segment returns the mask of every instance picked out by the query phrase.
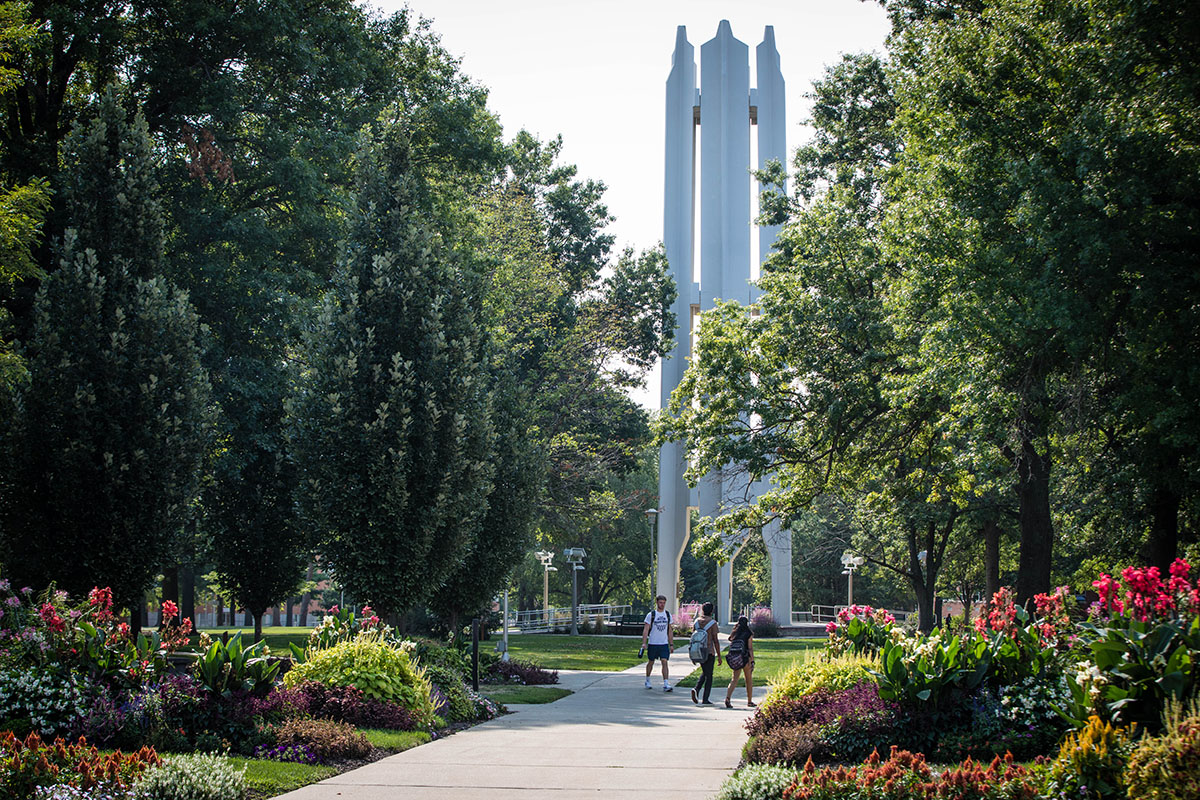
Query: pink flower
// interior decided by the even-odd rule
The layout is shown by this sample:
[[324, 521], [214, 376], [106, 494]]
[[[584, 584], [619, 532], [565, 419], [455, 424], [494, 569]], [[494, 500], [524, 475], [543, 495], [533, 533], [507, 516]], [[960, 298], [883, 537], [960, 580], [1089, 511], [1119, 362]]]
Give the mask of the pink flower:
[[327, 613], [331, 615], [336, 615], [338, 612], [338, 607], [336, 604], [328, 609]]
[[836, 631], [838, 627], [836, 623], [831, 621], [825, 627], [826, 633], [831, 634]]
[[162, 621], [165, 622], [172, 620], [180, 613], [177, 606], [172, 600], [165, 600], [162, 605]]

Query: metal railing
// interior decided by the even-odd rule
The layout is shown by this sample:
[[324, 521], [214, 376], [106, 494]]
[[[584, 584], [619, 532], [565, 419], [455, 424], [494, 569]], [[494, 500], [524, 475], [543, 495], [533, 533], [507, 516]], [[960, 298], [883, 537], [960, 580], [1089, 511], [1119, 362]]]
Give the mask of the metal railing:
[[[813, 605], [809, 612], [792, 612], [792, 624], [807, 623], [827, 623], [836, 620], [838, 612], [848, 607], [843, 605], [832, 606], [828, 605]], [[907, 622], [908, 618], [916, 613], [911, 611], [886, 609], [900, 624]]]
[[[521, 611], [510, 611], [508, 622], [509, 628], [531, 633], [549, 631], [569, 628], [571, 619], [571, 607], [558, 607], [546, 609], [533, 609]], [[632, 607], [628, 605], [594, 604], [582, 604], [577, 607], [578, 621], [580, 625], [599, 622], [606, 625], [611, 618], [631, 613]]]

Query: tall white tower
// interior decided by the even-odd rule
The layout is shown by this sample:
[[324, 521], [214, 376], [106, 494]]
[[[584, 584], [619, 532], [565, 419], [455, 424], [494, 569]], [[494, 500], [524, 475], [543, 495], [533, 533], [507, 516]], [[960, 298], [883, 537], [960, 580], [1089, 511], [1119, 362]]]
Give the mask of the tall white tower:
[[[747, 306], [758, 294], [751, 282], [751, 125], [757, 125], [758, 167], [773, 159], [786, 163], [784, 85], [772, 27], [768, 26], [756, 53], [757, 89], [750, 86], [749, 49], [733, 36], [728, 20], [720, 22], [716, 36], [701, 47], [700, 87], [697, 83], [694, 50], [682, 25], [678, 28], [672, 67], [666, 86], [666, 118], [664, 216], [664, 242], [668, 261], [679, 292], [674, 309], [679, 326], [673, 351], [663, 360], [661, 404], [665, 407], [692, 357], [692, 335], [700, 315], [721, 300], [736, 300]], [[686, 467], [682, 444], [667, 442], [660, 452], [660, 471], [657, 590], [675, 607], [680, 560], [690, 534], [690, 510], [696, 507], [701, 515], [715, 517], [728, 507], [733, 497], [754, 499], [768, 488], [769, 480], [738, 486], [732, 474], [720, 469], [707, 476], [697, 488], [689, 488], [683, 478]], [[772, 561], [772, 612], [781, 625], [791, 624], [791, 537], [775, 523], [763, 532]], [[731, 541], [731, 560], [718, 569], [718, 617], [723, 623], [731, 620], [732, 559], [737, 552]], [[760, 227], [756, 257], [760, 262], [770, 251], [778, 229]], [[695, 261], [697, 182], [699, 186], [699, 232], [700, 282], [695, 282]], [[697, 131], [700, 135], [699, 170], [696, 158]]]

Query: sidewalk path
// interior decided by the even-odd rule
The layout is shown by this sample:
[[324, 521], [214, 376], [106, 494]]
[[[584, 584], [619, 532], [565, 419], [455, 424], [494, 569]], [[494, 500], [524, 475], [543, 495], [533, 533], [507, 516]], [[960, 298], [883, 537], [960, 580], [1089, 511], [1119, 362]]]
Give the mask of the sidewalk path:
[[[742, 726], [750, 711], [745, 706], [745, 690], [739, 686], [733, 711], [723, 707], [724, 687], [713, 687], [713, 706], [694, 706], [686, 689], [663, 693], [657, 669], [652, 690], [643, 689], [644, 665], [622, 672], [560, 672], [560, 683], [576, 693], [550, 704], [510, 706], [514, 713], [281, 796], [281, 800], [374, 800], [416, 798], [432, 800], [538, 798], [561, 800], [624, 798], [651, 800], [701, 800], [712, 796], [737, 763], [746, 737]], [[686, 650], [673, 656], [673, 678], [688, 674]]]

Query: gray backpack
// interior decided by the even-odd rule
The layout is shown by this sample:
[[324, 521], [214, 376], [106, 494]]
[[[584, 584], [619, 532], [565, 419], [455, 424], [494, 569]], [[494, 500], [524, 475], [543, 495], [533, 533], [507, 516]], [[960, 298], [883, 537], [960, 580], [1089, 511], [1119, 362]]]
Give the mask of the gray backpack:
[[708, 624], [703, 629], [699, 628], [699, 622], [695, 623], [697, 627], [691, 637], [689, 643], [689, 657], [692, 662], [697, 664], [702, 663], [708, 659], [709, 655], [709, 639], [708, 632], [712, 625], [716, 624], [715, 620], [710, 620]]

